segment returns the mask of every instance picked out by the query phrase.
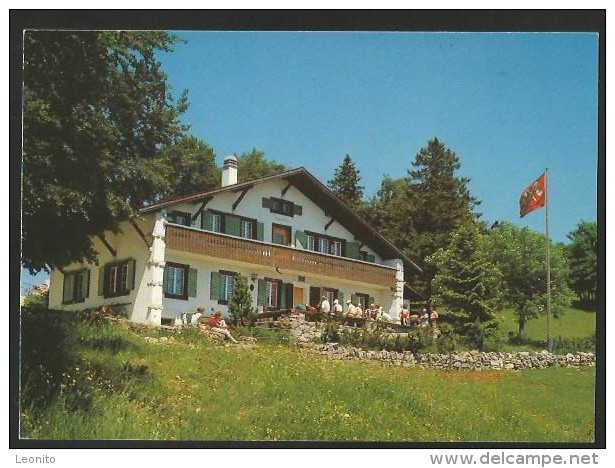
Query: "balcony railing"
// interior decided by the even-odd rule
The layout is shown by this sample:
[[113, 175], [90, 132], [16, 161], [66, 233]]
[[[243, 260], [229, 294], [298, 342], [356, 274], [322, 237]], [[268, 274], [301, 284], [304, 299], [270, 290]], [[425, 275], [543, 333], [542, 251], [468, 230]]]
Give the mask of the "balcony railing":
[[187, 252], [246, 263], [297, 271], [306, 274], [313, 274], [326, 276], [388, 287], [396, 287], [395, 268], [290, 247], [250, 240], [222, 234], [174, 225], [168, 225], [165, 238], [167, 248]]

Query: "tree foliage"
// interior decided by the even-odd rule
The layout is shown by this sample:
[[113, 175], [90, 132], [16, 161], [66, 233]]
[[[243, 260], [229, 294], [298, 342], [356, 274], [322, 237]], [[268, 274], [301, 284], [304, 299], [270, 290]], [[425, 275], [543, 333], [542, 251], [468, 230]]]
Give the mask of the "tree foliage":
[[415, 237], [407, 248], [408, 254], [421, 261], [439, 249], [449, 243], [450, 235], [461, 222], [477, 219], [480, 215], [475, 213], [474, 209], [480, 202], [470, 195], [468, 187], [469, 178], [457, 176], [457, 172], [461, 167], [458, 157], [437, 138], [433, 138], [427, 145], [418, 152], [412, 165], [415, 169], [409, 170], [406, 179], [408, 186], [408, 198], [410, 213], [414, 229]]
[[[514, 313], [518, 324], [518, 335], [522, 336], [527, 322], [546, 312], [547, 304], [546, 277], [546, 241], [545, 236], [526, 227], [520, 228], [509, 222], [498, 222], [498, 227], [490, 230], [485, 239], [486, 248], [490, 259], [498, 265], [503, 275], [505, 303], [514, 309]], [[568, 271], [568, 264], [564, 249], [561, 245], [552, 245], [550, 249], [551, 265], [551, 291], [552, 313], [556, 317], [563, 313], [563, 308], [570, 304], [571, 292], [567, 285]]]
[[288, 170], [288, 167], [274, 161], [268, 161], [265, 157], [265, 153], [254, 148], [249, 153], [243, 153], [237, 157], [238, 163], [238, 182], [245, 182], [280, 173]]
[[185, 136], [173, 144], [164, 148], [164, 156], [171, 167], [170, 176], [170, 185], [168, 195], [185, 195], [214, 189], [220, 186], [221, 178], [221, 170], [216, 164], [214, 151], [208, 144], [192, 136]]
[[76, 260], [96, 258], [90, 237], [108, 230], [117, 231], [119, 222], [131, 215], [145, 203], [155, 201], [169, 191], [169, 167], [162, 153], [161, 146], [172, 144], [186, 129], [178, 120], [187, 107], [186, 95], [182, 95], [176, 103], [170, 95], [166, 78], [155, 56], [157, 50], [170, 51], [175, 41], [175, 37], [165, 32], [131, 31], [30, 31], [24, 33], [23, 207], [22, 264], [32, 272], [63, 265]]
[[410, 279], [422, 291], [425, 297], [429, 299], [431, 288], [431, 280], [435, 272], [432, 265], [425, 262], [426, 258], [449, 244], [451, 232], [461, 223], [474, 222], [480, 215], [475, 213], [474, 209], [480, 202], [469, 194], [468, 185], [469, 179], [456, 175], [461, 166], [457, 156], [435, 137], [426, 146], [418, 151], [412, 164], [414, 169], [407, 171], [407, 176], [401, 179], [384, 178], [380, 189], [376, 196], [368, 202], [365, 217], [373, 224], [376, 229], [389, 239], [410, 258], [417, 262], [424, 269], [424, 274]]
[[361, 177], [360, 172], [356, 167], [350, 155], [346, 154], [341, 165], [335, 170], [333, 179], [327, 182], [328, 186], [336, 196], [346, 203], [350, 208], [355, 210], [361, 205], [363, 197], [363, 188], [360, 184]]
[[495, 314], [501, 303], [502, 291], [502, 275], [497, 266], [488, 256], [484, 247], [484, 237], [476, 223], [467, 222], [459, 225], [452, 234], [448, 247], [440, 249], [426, 259], [426, 263], [434, 266], [435, 274], [432, 286], [432, 299], [446, 309], [450, 315], [456, 316], [457, 328], [462, 333], [471, 338], [472, 344], [480, 350], [484, 349], [487, 335], [497, 329]]
[[584, 306], [589, 306], [594, 305], [597, 291], [598, 259], [597, 236], [597, 222], [592, 222], [582, 221], [577, 226], [567, 237], [572, 241], [567, 248], [570, 261], [570, 270], [569, 283], [570, 287], [577, 295]]

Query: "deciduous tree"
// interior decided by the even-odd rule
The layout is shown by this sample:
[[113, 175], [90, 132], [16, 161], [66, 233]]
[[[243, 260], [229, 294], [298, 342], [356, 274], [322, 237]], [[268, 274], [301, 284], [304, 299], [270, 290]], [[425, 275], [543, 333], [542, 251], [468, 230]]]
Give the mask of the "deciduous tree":
[[133, 31], [51, 31], [29, 30], [24, 35], [23, 206], [22, 263], [32, 272], [64, 265], [76, 260], [91, 260], [95, 258], [91, 237], [107, 230], [117, 231], [120, 221], [130, 216], [145, 203], [157, 200], [169, 190], [169, 165], [162, 153], [162, 147], [173, 143], [186, 129], [178, 120], [188, 103], [184, 94], [175, 102], [169, 92], [166, 76], [156, 58], [155, 51], [171, 51], [175, 37], [165, 32]]
[[570, 262], [570, 269], [569, 284], [571, 288], [578, 296], [582, 305], [590, 307], [595, 304], [595, 300], [597, 289], [598, 252], [597, 243], [597, 226], [596, 222], [581, 221], [577, 226], [567, 237], [571, 240], [571, 244], [568, 245], [567, 250]]

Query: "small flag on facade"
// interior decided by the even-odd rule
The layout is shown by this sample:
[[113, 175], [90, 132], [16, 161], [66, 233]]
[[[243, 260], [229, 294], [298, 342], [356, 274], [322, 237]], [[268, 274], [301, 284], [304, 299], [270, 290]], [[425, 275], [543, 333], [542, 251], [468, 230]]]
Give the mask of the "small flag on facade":
[[520, 217], [522, 218], [527, 214], [537, 209], [545, 206], [546, 200], [546, 191], [545, 187], [546, 183], [546, 172], [545, 172], [524, 190], [519, 200], [520, 208]]

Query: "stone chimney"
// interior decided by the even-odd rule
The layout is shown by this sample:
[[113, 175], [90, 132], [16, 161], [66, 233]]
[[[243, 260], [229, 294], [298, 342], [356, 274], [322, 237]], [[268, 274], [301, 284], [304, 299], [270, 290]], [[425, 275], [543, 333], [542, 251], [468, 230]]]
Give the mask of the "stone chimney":
[[231, 185], [237, 184], [238, 179], [237, 164], [237, 159], [234, 155], [230, 155], [224, 158], [222, 173], [221, 186], [224, 187]]

